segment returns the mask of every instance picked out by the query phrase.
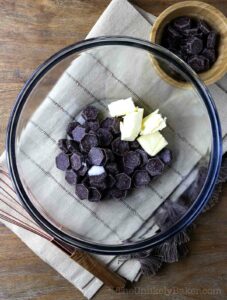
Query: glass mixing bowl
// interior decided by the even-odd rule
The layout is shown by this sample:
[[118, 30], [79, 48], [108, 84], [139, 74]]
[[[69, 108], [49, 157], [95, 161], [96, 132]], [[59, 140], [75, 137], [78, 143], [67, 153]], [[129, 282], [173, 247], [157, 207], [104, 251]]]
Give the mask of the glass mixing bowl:
[[[100, 37], [82, 41], [61, 50], [41, 65], [26, 83], [18, 97], [9, 121], [7, 139], [7, 153], [9, 168], [15, 188], [24, 206], [38, 224], [53, 236], [76, 247], [101, 254], [122, 254], [145, 250], [161, 243], [191, 224], [201, 211], [212, 193], [221, 163], [221, 129], [214, 103], [207, 89], [190, 67], [175, 55], [162, 47], [140, 39], [120, 37]], [[145, 109], [146, 114], [158, 108], [167, 119], [168, 127], [163, 130], [163, 134], [169, 143], [168, 147], [173, 151], [173, 162], [160, 177], [154, 178], [149, 186], [132, 191], [124, 200], [106, 199], [97, 203], [81, 200], [76, 197], [74, 187], [65, 182], [64, 173], [55, 167], [55, 158], [59, 151], [56, 141], [65, 137], [67, 124], [75, 118], [80, 118], [80, 111], [91, 102], [102, 111], [103, 115], [107, 114], [106, 105], [113, 100], [132, 97], [137, 105]], [[152, 62], [154, 58], [175, 74], [179, 73], [190, 86], [187, 90], [170, 85], [156, 73]], [[180, 210], [173, 222], [167, 222], [164, 227], [160, 225], [160, 215], [168, 206], [170, 208], [176, 204], [183, 204], [186, 210]]]

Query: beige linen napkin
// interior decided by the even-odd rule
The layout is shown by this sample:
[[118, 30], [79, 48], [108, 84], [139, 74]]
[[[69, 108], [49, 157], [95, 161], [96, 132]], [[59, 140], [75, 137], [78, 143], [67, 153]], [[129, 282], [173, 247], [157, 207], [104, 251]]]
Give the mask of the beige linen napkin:
[[[23, 174], [32, 189], [33, 195], [46, 200], [40, 203], [50, 215], [55, 209], [55, 215], [62, 225], [79, 230], [79, 233], [89, 238], [96, 236], [112, 243], [118, 243], [134, 235], [141, 236], [146, 232], [148, 224], [143, 224], [161, 204], [192, 170], [192, 169], [205, 153], [207, 149], [203, 149], [203, 143], [199, 144], [197, 138], [207, 138], [203, 125], [199, 134], [187, 136], [187, 132], [182, 127], [177, 133], [169, 129], [165, 130], [168, 141], [174, 140], [173, 149], [180, 149], [178, 160], [182, 163], [184, 150], [191, 154], [190, 160], [185, 160], [180, 173], [177, 162], [174, 169], [169, 169], [162, 177], [152, 184], [152, 191], [149, 191], [152, 201], [146, 201], [146, 191], [141, 194], [135, 193], [123, 202], [113, 202], [105, 201], [98, 206], [93, 203], [85, 203], [77, 200], [72, 190], [67, 187], [67, 194], [65, 189], [63, 175], [55, 167], [52, 160], [46, 162], [40, 154], [47, 150], [53, 158], [58, 153], [56, 142], [63, 134], [66, 125], [72, 116], [78, 113], [84, 105], [99, 100], [97, 105], [103, 108], [103, 101], [110, 92], [116, 99], [132, 95], [137, 103], [149, 103], [151, 92], [153, 103], [156, 107], [161, 107], [162, 112], [168, 111], [169, 123], [174, 122], [174, 117], [170, 112], [169, 105], [180, 112], [184, 109], [179, 99], [185, 98], [184, 106], [187, 102], [192, 105], [189, 93], [182, 90], [175, 94], [167, 84], [162, 82], [164, 88], [161, 94], [149, 89], [149, 81], [160, 85], [160, 80], [154, 72], [150, 74], [150, 78], [142, 78], [144, 71], [148, 66], [139, 52], [136, 59], [143, 84], [138, 85], [129, 69], [124, 73], [117, 63], [109, 64], [110, 56], [115, 63], [114, 56], [119, 52], [110, 53], [104, 49], [102, 53], [93, 51], [89, 54], [81, 55], [64, 73], [35, 114], [21, 136], [18, 156], [23, 163]], [[91, 298], [101, 286], [101, 282], [81, 267], [50, 243], [34, 235], [14, 226], [7, 224], [32, 250], [78, 288], [86, 297]], [[126, 35], [148, 39], [150, 30], [154, 17], [139, 9], [134, 7], [125, 0], [116, 0], [111, 3], [90, 32], [88, 37], [104, 35]], [[132, 281], [139, 278], [139, 265], [137, 261], [131, 261], [119, 263], [115, 257], [99, 256], [101, 260], [114, 270], [118, 270], [121, 275]], [[223, 128], [223, 139], [227, 131], [227, 124], [225, 118], [227, 108], [225, 104], [226, 94], [224, 90], [226, 78], [217, 85], [213, 85], [210, 89], [218, 108]], [[110, 205], [118, 213], [116, 219], [112, 219], [109, 209]], [[103, 85], [93, 84], [94, 77], [101, 84], [103, 82], [108, 83], [108, 93]], [[123, 54], [125, 66], [130, 64], [126, 50]], [[175, 184], [171, 186], [167, 184], [169, 176], [174, 177]], [[72, 211], [80, 211], [80, 215], [72, 219]], [[123, 222], [130, 225], [121, 230], [119, 225]], [[151, 221], [150, 225], [154, 233], [156, 229]], [[199, 145], [197, 149], [193, 149], [193, 144]], [[181, 117], [187, 120], [191, 115]], [[89, 219], [89, 223], [85, 225], [84, 220]], [[1, 157], [3, 164], [6, 158]], [[133, 91], [130, 86], [137, 87]], [[50, 119], [51, 114], [56, 116]], [[200, 117], [197, 122], [202, 122]], [[56, 123], [60, 118], [61, 122]], [[74, 97], [76, 93], [76, 103]]]

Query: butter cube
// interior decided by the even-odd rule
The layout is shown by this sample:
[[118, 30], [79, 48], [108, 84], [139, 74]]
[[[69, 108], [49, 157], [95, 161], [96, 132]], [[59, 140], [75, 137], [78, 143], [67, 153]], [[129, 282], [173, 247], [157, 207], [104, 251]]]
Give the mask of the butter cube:
[[140, 108], [137, 108], [136, 111], [126, 114], [127, 115], [123, 118], [123, 122], [120, 123], [121, 139], [121, 140], [128, 141], [134, 141], [137, 137], [139, 134], [141, 130], [142, 121], [143, 117], [144, 109]]
[[160, 113], [159, 115], [159, 110], [156, 110], [143, 119], [142, 125], [142, 129], [140, 133], [142, 135], [147, 135], [161, 130], [166, 127], [166, 118], [163, 118]]
[[147, 135], [140, 136], [137, 140], [141, 146], [150, 156], [154, 156], [158, 153], [165, 147], [169, 144], [168, 143], [166, 140], [158, 130], [157, 132]]
[[136, 108], [133, 101], [131, 97], [130, 98], [118, 100], [113, 102], [108, 105], [109, 112], [112, 117], [116, 117], [125, 115], [134, 111], [135, 111], [135, 107]]

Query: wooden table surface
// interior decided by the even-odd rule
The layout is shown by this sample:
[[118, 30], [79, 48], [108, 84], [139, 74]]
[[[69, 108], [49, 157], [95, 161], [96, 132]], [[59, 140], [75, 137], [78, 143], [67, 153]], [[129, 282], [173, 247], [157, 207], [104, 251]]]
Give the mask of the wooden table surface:
[[[4, 148], [5, 132], [8, 118], [11, 108], [19, 91], [30, 74], [37, 66], [56, 51], [76, 41], [83, 39], [110, 1], [100, 0], [0, 0], [0, 134], [0, 153]], [[166, 266], [154, 277], [143, 277], [130, 292], [117, 294], [105, 287], [96, 295], [95, 299], [133, 299], [155, 299], [159, 300], [166, 299], [227, 299], [227, 185], [223, 190], [221, 202], [209, 212], [198, 219], [198, 227], [192, 236], [190, 256], [177, 263]], [[55, 300], [84, 299], [80, 292], [31, 252], [18, 238], [2, 225], [0, 225], [0, 299], [4, 300], [11, 299], [42, 299]], [[165, 0], [137, 0], [131, 2], [157, 15], [170, 4], [179, 1]], [[211, 0], [207, 1], [220, 9], [227, 15], [227, 0]]]

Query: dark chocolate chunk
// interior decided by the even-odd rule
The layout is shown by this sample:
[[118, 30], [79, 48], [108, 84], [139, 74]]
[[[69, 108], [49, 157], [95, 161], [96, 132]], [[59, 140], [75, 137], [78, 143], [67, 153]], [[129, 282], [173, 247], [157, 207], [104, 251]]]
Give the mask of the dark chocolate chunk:
[[62, 153], [59, 154], [56, 158], [56, 167], [61, 170], [64, 171], [65, 171], [70, 167], [70, 163], [69, 156], [62, 152]]
[[88, 170], [88, 167], [86, 163], [82, 162], [82, 166], [81, 167], [77, 172], [78, 175], [81, 176], [85, 176]]
[[67, 140], [66, 145], [67, 143], [67, 148], [70, 153], [77, 152], [79, 152], [79, 145], [76, 141], [72, 140]]
[[194, 55], [189, 58], [187, 62], [188, 62], [188, 63], [192, 68], [194, 70], [197, 72], [202, 72], [208, 69], [209, 67], [209, 60], [205, 57], [201, 55]]
[[85, 120], [92, 121], [97, 119], [99, 111], [98, 113], [98, 111], [96, 107], [92, 106], [88, 106], [83, 110], [82, 115]]
[[97, 121], [86, 121], [85, 124], [84, 124], [87, 129], [88, 132], [93, 131], [91, 132], [96, 132], [100, 127], [99, 121], [95, 120]]
[[165, 26], [161, 40], [161, 45], [167, 48], [168, 48], [168, 44], [167, 39], [168, 41], [168, 36], [166, 30], [167, 32], [167, 26]]
[[96, 135], [96, 132], [93, 130], [89, 130], [88, 133], [90, 134], [92, 134]]
[[89, 193], [88, 200], [92, 202], [97, 202], [101, 200], [102, 196], [102, 195], [98, 189], [93, 187], [92, 187], [90, 188], [89, 189]]
[[110, 190], [110, 194], [112, 198], [113, 197], [115, 199], [120, 200], [125, 198], [127, 194], [127, 190], [120, 190], [116, 188], [114, 188]]
[[135, 150], [139, 148], [140, 147], [140, 143], [139, 145], [138, 141], [134, 140], [136, 141], [129, 142], [129, 145], [131, 150]]
[[113, 123], [111, 127], [111, 129], [112, 133], [116, 135], [116, 134], [120, 134], [120, 122], [118, 118], [114, 118]]
[[79, 125], [81, 124], [76, 121], [72, 121], [74, 122], [70, 122], [67, 127], [67, 130], [66, 131], [68, 135], [72, 138], [72, 131]]
[[134, 172], [135, 169], [134, 168], [124, 167], [123, 171], [124, 171], [125, 174], [130, 175]]
[[207, 23], [201, 20], [199, 20], [198, 23], [198, 28], [205, 34], [209, 34], [210, 30], [210, 29]]
[[90, 162], [89, 158], [85, 155], [85, 162], [88, 168], [90, 169], [92, 166], [90, 163]]
[[118, 167], [122, 169], [123, 167], [123, 154], [122, 156], [116, 155], [115, 156], [115, 161], [118, 165]]
[[188, 40], [186, 44], [187, 52], [189, 54], [198, 54], [202, 51], [203, 47], [203, 41], [200, 39], [196, 37], [192, 37], [189, 39]]
[[116, 162], [110, 162], [106, 164], [105, 167], [106, 171], [109, 172], [109, 173], [114, 175], [119, 173], [118, 167]]
[[115, 176], [116, 182], [116, 187], [120, 190], [126, 190], [130, 189], [131, 185], [131, 179], [127, 174], [123, 173], [120, 173]]
[[122, 141], [119, 136], [118, 138], [117, 138], [112, 142], [111, 146], [114, 153], [121, 156], [123, 155], [127, 152], [128, 152], [130, 148], [129, 147], [129, 143], [126, 141]]
[[178, 50], [180, 40], [179, 39], [175, 39], [171, 37], [167, 37], [169, 38], [166, 38], [166, 42], [167, 48], [173, 52], [177, 51], [177, 48]]
[[85, 184], [81, 183], [82, 184], [77, 184], [76, 187], [75, 192], [78, 197], [82, 200], [87, 200], [89, 196], [89, 191], [87, 187], [86, 188]]
[[81, 168], [83, 160], [83, 156], [79, 153], [73, 153], [71, 157], [70, 158], [72, 169], [76, 170], [77, 171]]
[[154, 176], [161, 175], [164, 170], [164, 164], [158, 157], [154, 157], [156, 158], [149, 159], [148, 163], [146, 165], [146, 169], [151, 176]]
[[201, 55], [204, 59], [204, 71], [208, 71], [206, 70], [210, 69], [210, 63], [209, 59]]
[[74, 141], [81, 142], [81, 141], [84, 137], [86, 133], [86, 128], [84, 126], [80, 125], [79, 125], [77, 126], [76, 126], [74, 130], [72, 132], [72, 137]]
[[197, 28], [188, 28], [187, 30], [186, 28], [183, 32], [184, 35], [188, 37], [189, 36], [197, 36], [199, 34], [199, 36], [200, 37], [202, 37], [202, 35], [200, 35], [199, 33], [199, 29]]
[[[216, 60], [216, 52], [210, 52], [206, 50], [209, 49], [216, 50], [218, 36], [216, 32], [210, 28], [206, 22], [202, 20], [191, 17], [178, 17], [165, 26], [162, 36], [161, 44], [180, 58], [186, 62], [198, 73], [202, 72], [207, 71]], [[171, 72], [171, 70], [168, 70], [169, 73], [177, 79], [182, 80], [177, 74], [176, 72]]]
[[97, 188], [101, 190], [105, 190], [107, 187], [107, 183], [105, 178], [104, 180], [99, 182], [95, 181], [91, 181], [90, 179], [90, 183], [89, 181], [91, 187], [93, 187]]
[[183, 36], [181, 34], [170, 25], [168, 25], [167, 28], [167, 32], [171, 38], [175, 39], [179, 39]]
[[206, 36], [201, 32], [197, 32], [199, 33], [195, 34], [195, 36], [203, 40], [204, 43], [206, 39]]
[[147, 171], [143, 170], [137, 170], [133, 175], [132, 179], [133, 181], [134, 186], [137, 188], [141, 187], [142, 186], [148, 185], [151, 181], [151, 179]]
[[98, 184], [104, 182], [107, 176], [106, 172], [103, 173], [99, 175], [97, 175], [89, 176], [89, 180], [91, 185]]
[[159, 156], [159, 157], [163, 162], [163, 163], [168, 165], [169, 164], [171, 163], [172, 159], [172, 152], [167, 148], [164, 149], [160, 152], [158, 156]]
[[184, 17], [179, 17], [174, 20], [173, 23], [174, 27], [179, 31], [183, 31], [190, 28], [191, 26], [191, 18], [186, 16], [182, 16]]
[[77, 183], [78, 177], [75, 171], [71, 169], [72, 170], [67, 170], [65, 175], [65, 179], [69, 184], [74, 185]]
[[80, 154], [81, 152], [84, 156], [87, 155], [87, 151], [82, 147], [81, 143], [79, 144]]
[[104, 128], [101, 128], [97, 130], [97, 137], [98, 135], [99, 142], [102, 147], [106, 147], [110, 145], [113, 139], [113, 136], [109, 130]]
[[81, 148], [83, 151], [88, 153], [92, 147], [97, 147], [99, 144], [97, 136], [93, 134], [85, 134], [85, 135], [81, 141]]
[[116, 181], [114, 177], [110, 174], [109, 173], [106, 179], [106, 183], [108, 188], [111, 188], [115, 185]]
[[114, 118], [108, 117], [104, 119], [101, 123], [101, 128], [110, 129], [113, 123]]
[[92, 147], [88, 154], [89, 160], [91, 164], [91, 165], [95, 165], [99, 166], [104, 164], [105, 160], [105, 155], [102, 149], [97, 147]]
[[169, 49], [173, 51], [176, 51], [179, 46], [180, 39], [175, 39], [171, 37], [167, 37], [167, 44]]
[[183, 58], [181, 57], [182, 55], [180, 51], [181, 50], [178, 50], [174, 49], [176, 50], [171, 50], [172, 52], [180, 58]]
[[205, 48], [202, 53], [203, 56], [209, 59], [210, 64], [212, 64], [216, 61], [216, 57], [215, 50], [213, 49], [209, 49]]
[[87, 175], [85, 175], [81, 181], [81, 184], [85, 185], [87, 188], [90, 187], [90, 183], [89, 176]]
[[215, 49], [214, 48], [216, 47], [217, 39], [217, 33], [215, 31], [211, 31], [208, 35], [207, 40], [207, 48]]
[[144, 150], [140, 149], [137, 149], [136, 152], [140, 154], [141, 160], [140, 167], [142, 167], [147, 164], [149, 157], [148, 159], [148, 155]]
[[111, 149], [105, 148], [101, 149], [103, 150], [105, 157], [105, 163], [109, 162], [113, 162], [115, 159], [115, 157]]
[[182, 44], [184, 45], [181, 45], [179, 52], [181, 52], [181, 54], [186, 54], [188, 57], [188, 48], [186, 44]]
[[58, 142], [58, 146], [60, 150], [61, 150], [65, 153], [67, 153], [65, 154], [69, 153], [69, 151], [67, 145], [67, 139], [60, 139]]
[[108, 118], [104, 119], [101, 123], [101, 126], [102, 128], [110, 130], [113, 134], [119, 134], [120, 132], [120, 121], [116, 118], [106, 117]]
[[185, 61], [187, 61], [188, 55], [187, 51], [187, 47], [185, 46], [186, 45], [182, 46], [180, 50], [178, 50], [175, 52], [174, 53], [180, 58]]
[[124, 167], [132, 169], [134, 169], [140, 165], [141, 164], [141, 160], [140, 155], [138, 152], [134, 151], [130, 151], [125, 154], [124, 153], [123, 160]]

